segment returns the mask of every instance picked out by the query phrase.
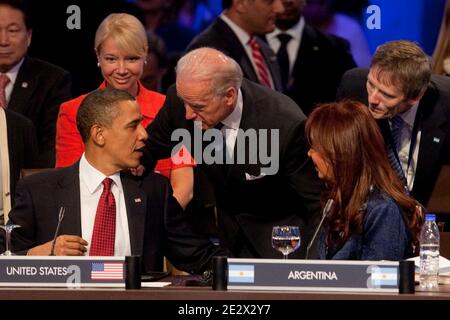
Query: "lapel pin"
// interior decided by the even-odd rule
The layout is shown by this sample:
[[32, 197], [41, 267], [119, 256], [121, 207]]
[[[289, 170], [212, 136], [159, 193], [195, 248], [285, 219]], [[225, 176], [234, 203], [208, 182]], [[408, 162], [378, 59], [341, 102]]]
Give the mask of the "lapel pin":
[[135, 203], [141, 203], [142, 202], [141, 198], [136, 198], [134, 199]]
[[436, 137], [434, 137], [433, 140], [434, 143], [439, 143], [440, 141], [440, 139]]
[[21, 88], [27, 88], [28, 86], [28, 82], [22, 82], [21, 86], [23, 87]]

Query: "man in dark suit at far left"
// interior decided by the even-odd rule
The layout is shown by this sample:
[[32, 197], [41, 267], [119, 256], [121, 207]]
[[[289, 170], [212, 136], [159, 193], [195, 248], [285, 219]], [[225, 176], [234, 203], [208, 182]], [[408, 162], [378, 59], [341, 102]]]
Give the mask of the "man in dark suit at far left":
[[36, 129], [39, 151], [36, 167], [53, 167], [55, 162], [55, 136], [56, 120], [60, 104], [71, 98], [71, 85], [70, 74], [61, 68], [44, 61], [26, 56], [32, 37], [32, 31], [29, 13], [23, 1], [19, 0], [0, 0], [0, 103], [5, 108], [20, 113], [32, 121]]

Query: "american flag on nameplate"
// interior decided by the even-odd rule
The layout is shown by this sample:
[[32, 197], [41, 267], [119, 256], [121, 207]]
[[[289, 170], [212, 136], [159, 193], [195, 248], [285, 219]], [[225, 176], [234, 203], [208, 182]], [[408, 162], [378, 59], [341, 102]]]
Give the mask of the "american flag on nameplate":
[[121, 262], [92, 262], [91, 277], [92, 280], [124, 280], [124, 264]]

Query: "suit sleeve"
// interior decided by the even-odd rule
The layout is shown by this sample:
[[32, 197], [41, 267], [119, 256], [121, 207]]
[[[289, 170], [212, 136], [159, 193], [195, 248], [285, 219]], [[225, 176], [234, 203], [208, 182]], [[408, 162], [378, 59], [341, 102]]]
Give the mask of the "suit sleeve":
[[79, 160], [84, 150], [84, 146], [80, 135], [76, 126], [76, 116], [71, 112], [70, 105], [63, 104], [60, 109], [56, 126], [56, 167], [67, 167]]
[[38, 154], [39, 154], [38, 150], [38, 143], [33, 123], [30, 120], [29, 123], [24, 126], [24, 138], [23, 142], [27, 147], [23, 149], [25, 153], [24, 162], [24, 168], [35, 168], [40, 166], [37, 164]]
[[[306, 120], [293, 127], [289, 135], [290, 141], [283, 157], [283, 165], [282, 169], [290, 184], [299, 196], [304, 208], [307, 212], [299, 212], [308, 224], [308, 230], [312, 232], [318, 222], [320, 211], [320, 197], [323, 186], [323, 184], [319, 178], [315, 169], [313, 163], [307, 154], [308, 150], [308, 144], [305, 137], [304, 127]], [[305, 240], [309, 239], [310, 234], [305, 234]]]
[[163, 106], [152, 123], [147, 128], [148, 138], [145, 146], [142, 150], [144, 155], [141, 161], [144, 166], [147, 170], [153, 170], [157, 160], [171, 157], [172, 148], [175, 146], [176, 142], [171, 141], [172, 132], [176, 129], [184, 125], [176, 123], [177, 120], [184, 119], [184, 107], [182, 101], [177, 96], [175, 86], [172, 86], [167, 93], [166, 99]]
[[[15, 198], [14, 201], [15, 205], [9, 216], [9, 223], [21, 225], [12, 232], [11, 237], [12, 251], [18, 254], [25, 255], [28, 250], [29, 249], [37, 245], [35, 242], [36, 237], [35, 230], [35, 216], [32, 198], [31, 194], [23, 178], [17, 182]], [[2, 236], [2, 250], [4, 245]]]
[[45, 112], [41, 116], [40, 128], [36, 128], [38, 131], [38, 136], [42, 138], [39, 142], [40, 148], [39, 153], [40, 151], [39, 159], [40, 167], [47, 167], [45, 168], [53, 167], [55, 162], [55, 141], [56, 121], [60, 105], [71, 98], [71, 82], [70, 73], [65, 72], [55, 79], [44, 103], [44, 108]]
[[230, 256], [228, 251], [215, 245], [206, 237], [195, 232], [188, 219], [188, 215], [184, 212], [178, 203], [172, 195], [172, 191], [170, 185], [166, 183], [164, 222], [166, 230], [167, 239], [165, 252], [167, 257], [178, 269], [186, 271], [190, 273], [199, 274], [203, 271], [211, 267], [211, 261], [213, 256], [219, 255]]

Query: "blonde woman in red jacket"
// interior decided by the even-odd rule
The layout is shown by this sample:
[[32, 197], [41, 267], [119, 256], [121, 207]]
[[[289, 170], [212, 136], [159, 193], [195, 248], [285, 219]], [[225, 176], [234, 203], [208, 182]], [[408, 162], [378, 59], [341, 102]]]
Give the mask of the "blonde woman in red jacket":
[[[135, 96], [140, 107], [143, 117], [142, 123], [144, 127], [152, 122], [165, 100], [165, 96], [147, 89], [142, 86], [139, 80], [142, 76], [143, 68], [147, 58], [148, 46], [147, 38], [144, 27], [138, 19], [131, 15], [122, 13], [118, 14], [112, 14], [105, 18], [96, 31], [95, 42], [95, 49], [98, 60], [98, 65], [102, 73], [104, 80], [99, 89], [110, 87], [126, 91]], [[86, 94], [66, 102], [61, 105], [57, 121], [56, 144], [56, 167], [66, 167], [79, 160], [84, 151], [84, 146], [76, 125], [76, 113]], [[174, 196], [184, 209], [193, 197], [193, 173], [192, 164], [174, 165], [170, 158], [158, 161], [155, 170], [169, 178], [174, 192]]]

